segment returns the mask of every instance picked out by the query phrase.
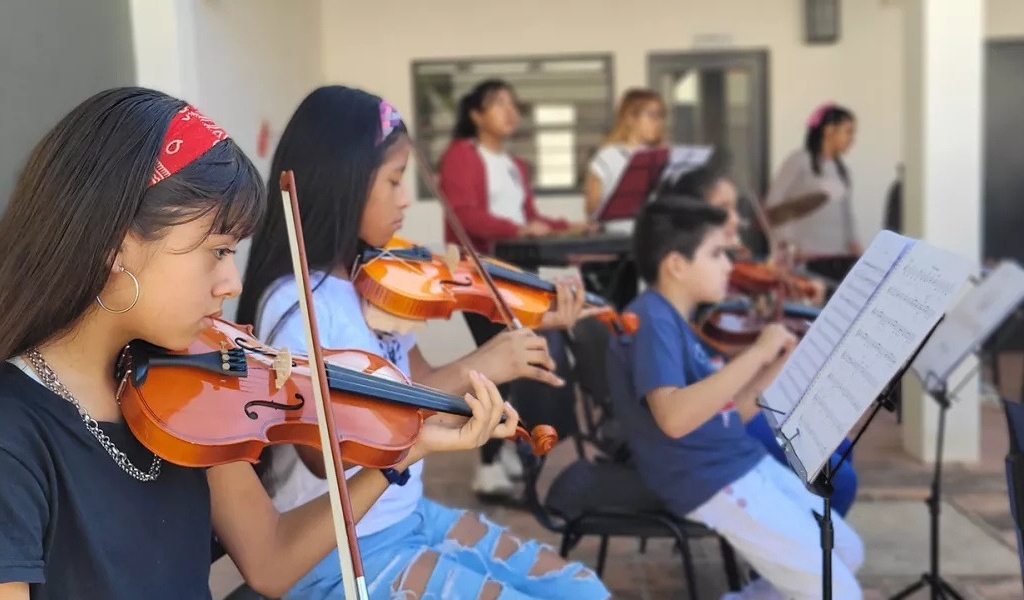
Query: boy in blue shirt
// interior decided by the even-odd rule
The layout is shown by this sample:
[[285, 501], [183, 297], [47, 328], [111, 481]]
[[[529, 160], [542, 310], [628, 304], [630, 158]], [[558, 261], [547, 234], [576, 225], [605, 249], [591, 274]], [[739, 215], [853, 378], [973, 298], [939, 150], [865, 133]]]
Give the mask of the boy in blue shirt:
[[[756, 398], [778, 372], [796, 340], [782, 325], [768, 325], [753, 346], [719, 368], [688, 320], [699, 303], [717, 303], [725, 297], [731, 267], [725, 212], [698, 199], [679, 198], [646, 205], [637, 218], [634, 231], [634, 256], [640, 275], [649, 287], [626, 308], [639, 316], [641, 326], [633, 336], [610, 341], [607, 373], [611, 395], [641, 477], [676, 515], [707, 524], [730, 542], [762, 577], [728, 598], [818, 598], [821, 592], [820, 530], [813, 512], [820, 510], [821, 499], [809, 492], [794, 473], [767, 454], [764, 446], [745, 431], [744, 422], [757, 414]], [[854, 574], [863, 561], [863, 542], [842, 518], [834, 514], [833, 597], [858, 600], [862, 595]]]

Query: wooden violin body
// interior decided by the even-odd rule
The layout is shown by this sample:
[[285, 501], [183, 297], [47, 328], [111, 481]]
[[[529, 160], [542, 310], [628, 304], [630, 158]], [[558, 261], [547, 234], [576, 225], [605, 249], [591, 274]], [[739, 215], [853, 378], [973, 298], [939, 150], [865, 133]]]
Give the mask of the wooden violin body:
[[710, 308], [699, 320], [698, 329], [704, 341], [727, 356], [731, 356], [753, 344], [768, 323], [779, 322], [800, 338], [806, 333], [814, 319], [820, 314], [820, 309], [797, 303], [787, 302], [783, 304], [780, 318], [757, 309], [756, 305], [748, 299], [743, 298], [736, 300], [722, 302]]
[[[261, 451], [268, 445], [292, 443], [321, 448], [312, 385], [316, 385], [308, 358], [265, 346], [252, 336], [251, 329], [219, 319], [183, 352], [169, 352], [141, 341], [126, 346], [118, 365], [119, 399], [123, 415], [134, 434], [151, 451], [176, 465], [206, 467], [239, 461], [258, 462]], [[424, 418], [439, 412], [471, 417], [471, 409], [460, 397], [413, 385], [401, 370], [383, 358], [360, 350], [324, 350], [332, 412], [337, 424], [344, 461], [366, 467], [385, 468], [399, 463], [417, 440]], [[531, 442], [535, 453], [544, 454], [558, 439], [551, 427], [537, 426], [532, 439], [520, 426], [517, 436]]]
[[810, 278], [792, 273], [783, 273], [769, 262], [749, 260], [738, 260], [734, 262], [729, 284], [739, 292], [746, 294], [762, 294], [780, 286], [786, 286], [790, 291], [792, 297], [800, 299], [811, 299], [817, 292], [816, 286]]
[[[453, 253], [445, 257], [395, 237], [384, 249], [373, 249], [365, 251], [354, 274], [353, 284], [369, 305], [392, 316], [411, 322], [419, 322], [430, 319], [448, 319], [456, 310], [480, 314], [495, 322], [503, 322], [502, 309], [486, 282], [472, 263]], [[535, 329], [541, 325], [544, 314], [550, 310], [556, 297], [555, 285], [533, 274], [488, 257], [481, 257], [482, 264], [493, 281], [502, 300], [522, 326]], [[614, 332], [633, 333], [639, 325], [634, 314], [619, 315], [602, 297], [586, 292], [586, 305], [603, 308], [595, 316]]]

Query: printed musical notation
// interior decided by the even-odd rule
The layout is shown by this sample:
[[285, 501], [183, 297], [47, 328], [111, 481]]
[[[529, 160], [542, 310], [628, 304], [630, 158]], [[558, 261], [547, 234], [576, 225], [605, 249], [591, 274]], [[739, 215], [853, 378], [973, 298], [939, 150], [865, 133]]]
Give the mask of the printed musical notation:
[[1011, 261], [1003, 261], [979, 284], [966, 293], [963, 298], [946, 316], [913, 363], [912, 369], [930, 392], [945, 384], [952, 373], [969, 354], [975, 351], [1024, 300], [1024, 268]]
[[933, 329], [971, 272], [969, 261], [932, 245], [883, 230], [855, 266], [762, 398], [763, 402], [773, 410], [787, 407], [785, 416], [775, 415], [779, 434], [789, 441], [789, 448], [801, 465], [798, 469], [808, 482], [813, 481], [832, 453]]
[[762, 395], [762, 403], [770, 407], [766, 415], [776, 428], [787, 418], [794, 407], [806, 393], [814, 378], [821, 369], [827, 358], [833, 354], [843, 337], [877, 290], [888, 273], [911, 244], [912, 240], [888, 231], [884, 231], [879, 234], [840, 284], [832, 297], [812, 324], [808, 332], [794, 350], [783, 369]]

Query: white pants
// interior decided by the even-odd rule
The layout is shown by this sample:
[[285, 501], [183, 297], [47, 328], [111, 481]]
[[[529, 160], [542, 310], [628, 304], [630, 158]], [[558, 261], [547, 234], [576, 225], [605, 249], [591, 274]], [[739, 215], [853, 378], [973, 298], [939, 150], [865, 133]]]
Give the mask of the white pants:
[[[717, 531], [747, 560], [756, 571], [788, 599], [820, 599], [822, 587], [822, 557], [819, 525], [812, 511], [822, 512], [822, 499], [806, 489], [796, 474], [768, 455], [745, 475], [722, 490], [687, 516]], [[861, 600], [862, 593], [854, 574], [864, 562], [864, 546], [858, 535], [837, 513], [833, 512], [834, 542], [832, 557], [832, 589], [835, 600]]]

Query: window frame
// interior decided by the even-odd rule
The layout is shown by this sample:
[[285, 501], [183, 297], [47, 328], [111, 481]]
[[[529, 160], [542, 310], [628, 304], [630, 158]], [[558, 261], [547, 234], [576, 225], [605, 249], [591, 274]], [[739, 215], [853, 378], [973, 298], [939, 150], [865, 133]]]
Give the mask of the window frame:
[[[424, 66], [454, 65], [458, 72], [470, 72], [475, 64], [484, 63], [529, 63], [531, 69], [536, 68], [540, 63], [552, 61], [598, 61], [602, 62], [607, 84], [605, 103], [607, 107], [608, 120], [605, 125], [604, 133], [614, 124], [616, 99], [615, 56], [613, 52], [582, 52], [570, 53], [529, 54], [487, 56], [483, 55], [452, 57], [437, 57], [410, 60], [410, 91], [412, 110], [412, 132], [418, 141], [422, 141], [420, 137], [425, 127], [422, 115], [419, 110], [417, 79], [417, 71]], [[586, 172], [584, 164], [578, 185], [565, 187], [531, 187], [536, 199], [577, 195], [583, 194], [583, 181]], [[416, 199], [420, 201], [437, 200], [416, 175]], [[533, 134], [547, 130], [558, 132], [567, 131], [565, 127], [553, 126], [532, 127]], [[535, 179], [538, 166], [530, 163], [531, 177]], [[481, 73], [480, 80], [491, 76]], [[572, 130], [575, 136], [578, 129], [573, 126]]]

